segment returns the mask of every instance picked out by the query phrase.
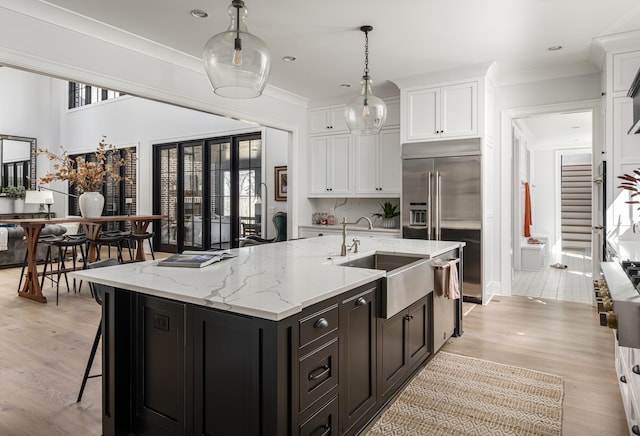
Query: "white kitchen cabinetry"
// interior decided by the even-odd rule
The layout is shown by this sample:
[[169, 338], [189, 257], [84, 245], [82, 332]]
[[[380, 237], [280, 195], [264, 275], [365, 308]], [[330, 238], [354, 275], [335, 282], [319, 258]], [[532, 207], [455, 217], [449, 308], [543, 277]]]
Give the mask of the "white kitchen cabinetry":
[[399, 129], [382, 130], [379, 135], [356, 136], [354, 142], [355, 194], [363, 194], [369, 196], [379, 196], [384, 197], [400, 195], [401, 185], [401, 149]]
[[401, 95], [402, 109], [404, 110], [402, 118], [402, 143], [446, 139], [473, 137], [478, 136], [478, 82], [466, 82], [438, 87], [403, 89]]
[[617, 53], [613, 55], [613, 61], [612, 88], [613, 92], [622, 91], [626, 93], [629, 89], [640, 66], [640, 51], [632, 51], [630, 52]]
[[345, 108], [344, 106], [336, 106], [334, 107], [313, 110], [309, 112], [309, 131], [310, 135], [334, 133], [335, 134], [344, 133], [348, 133], [348, 129], [344, 112]]
[[350, 172], [352, 157], [352, 149], [351, 135], [324, 135], [326, 136], [311, 137], [309, 143], [309, 192], [310, 196], [322, 196], [331, 197], [348, 195], [352, 191], [351, 187]]

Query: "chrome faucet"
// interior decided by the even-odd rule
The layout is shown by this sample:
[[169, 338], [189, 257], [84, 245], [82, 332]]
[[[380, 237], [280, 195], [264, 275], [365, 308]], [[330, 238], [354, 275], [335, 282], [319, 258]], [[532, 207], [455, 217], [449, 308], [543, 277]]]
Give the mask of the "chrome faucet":
[[341, 256], [346, 256], [347, 251], [346, 240], [346, 225], [355, 225], [364, 219], [368, 222], [368, 226], [369, 230], [373, 230], [373, 226], [371, 221], [368, 217], [362, 216], [354, 222], [347, 222], [346, 217], [343, 218], [340, 224], [342, 225], [342, 235]]

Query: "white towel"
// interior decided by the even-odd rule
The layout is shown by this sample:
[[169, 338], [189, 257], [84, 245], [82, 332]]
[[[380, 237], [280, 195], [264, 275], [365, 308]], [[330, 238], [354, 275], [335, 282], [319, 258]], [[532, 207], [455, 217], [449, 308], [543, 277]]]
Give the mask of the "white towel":
[[458, 276], [458, 272], [455, 260], [451, 260], [447, 263], [449, 263], [449, 284], [448, 289], [445, 290], [445, 296], [450, 299], [456, 299], [460, 298], [459, 285]]
[[0, 251], [4, 251], [8, 250], [8, 232], [7, 228], [1, 227], [0, 228]]

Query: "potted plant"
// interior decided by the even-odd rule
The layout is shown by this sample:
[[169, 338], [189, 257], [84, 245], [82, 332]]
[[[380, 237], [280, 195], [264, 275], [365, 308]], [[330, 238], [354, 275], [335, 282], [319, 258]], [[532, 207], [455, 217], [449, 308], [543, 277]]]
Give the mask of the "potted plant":
[[393, 204], [388, 200], [380, 204], [381, 208], [380, 212], [372, 214], [374, 217], [382, 219], [382, 228], [396, 228], [396, 217], [400, 215], [399, 206], [398, 204]]
[[106, 137], [103, 137], [94, 153], [96, 159], [88, 161], [80, 156], [72, 159], [62, 147], [60, 154], [51, 153], [46, 149], [40, 149], [38, 153], [44, 153], [51, 160], [56, 162], [53, 166], [53, 172], [47, 171], [45, 175], [39, 179], [41, 183], [49, 183], [53, 181], [67, 181], [70, 186], [74, 185], [81, 193], [79, 200], [80, 211], [83, 217], [95, 217], [101, 215], [104, 204], [104, 198], [101, 192], [103, 185], [107, 180], [113, 183], [124, 181], [128, 183], [134, 182], [130, 178], [121, 175], [120, 169], [128, 163], [130, 156], [129, 148], [124, 149], [126, 154], [124, 158], [119, 155], [119, 151], [114, 145], [105, 143]]
[[3, 188], [2, 192], [5, 196], [14, 200], [14, 204], [13, 213], [24, 213], [24, 199], [26, 194], [26, 190], [24, 186], [16, 186], [10, 185]]

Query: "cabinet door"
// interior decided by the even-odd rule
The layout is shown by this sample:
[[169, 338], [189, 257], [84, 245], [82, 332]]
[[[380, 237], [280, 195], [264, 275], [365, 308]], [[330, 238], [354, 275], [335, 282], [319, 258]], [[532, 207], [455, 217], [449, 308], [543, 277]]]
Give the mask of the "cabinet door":
[[388, 319], [378, 319], [378, 385], [381, 400], [383, 400], [392, 392], [394, 387], [403, 380], [407, 369], [407, 358], [405, 337], [406, 319], [405, 321], [406, 311], [399, 313]]
[[441, 120], [440, 127], [441, 137], [445, 138], [471, 136], [477, 134], [477, 82], [473, 82], [443, 87], [441, 97]]
[[309, 112], [309, 133], [312, 135], [316, 134], [339, 133], [346, 133], [348, 130], [344, 113], [344, 106], [315, 110]]
[[309, 190], [310, 194], [327, 194], [329, 189], [327, 175], [328, 154], [331, 142], [331, 136], [324, 136], [322, 137], [315, 137], [310, 139], [309, 148]]
[[195, 308], [193, 319], [193, 404], [194, 415], [193, 434], [202, 435], [244, 435], [260, 433], [260, 381], [258, 364], [259, 356], [259, 345], [249, 320], [243, 317], [205, 309]]
[[630, 52], [618, 53], [613, 55], [613, 62], [612, 85], [613, 91], [623, 91], [627, 93], [640, 66], [640, 51], [632, 51]]
[[401, 189], [402, 171], [401, 149], [400, 138], [400, 129], [384, 130], [380, 133], [379, 142], [379, 177], [379, 192], [386, 195], [393, 194], [400, 194]]
[[408, 118], [406, 127], [407, 141], [415, 140], [439, 138], [440, 124], [440, 88], [431, 88], [407, 92], [407, 102], [406, 100]]
[[410, 372], [418, 365], [425, 360], [432, 350], [431, 340], [430, 297], [425, 297], [409, 307], [407, 311], [407, 339], [408, 367]]
[[163, 434], [170, 435], [182, 435], [186, 433], [185, 398], [185, 360], [186, 354], [184, 325], [185, 305], [162, 299], [138, 294], [136, 306], [138, 324], [137, 329], [136, 411], [137, 417], [136, 434], [147, 435]]
[[[640, 135], [630, 134], [626, 133], [633, 124], [633, 102], [631, 98], [625, 97], [613, 98], [613, 143], [615, 143], [612, 170], [612, 174], [615, 176], [625, 173], [629, 174], [640, 165]], [[627, 226], [631, 225], [639, 217], [635, 207], [624, 202], [630, 200], [629, 193], [618, 188], [618, 179], [614, 179], [614, 186], [613, 217], [613, 221], [616, 225]]]
[[335, 135], [330, 137], [330, 151], [328, 163], [328, 172], [330, 176], [328, 187], [328, 192], [333, 195], [338, 194], [350, 194], [352, 191], [351, 187], [350, 172], [352, 151], [351, 150], [351, 139], [350, 135]]
[[380, 135], [368, 135], [364, 136], [356, 136], [354, 146], [355, 184], [355, 190], [357, 194], [376, 194], [380, 192], [380, 185], [378, 180], [379, 158], [379, 149], [378, 144], [380, 139]]
[[348, 132], [348, 127], [346, 121], [345, 113], [345, 109], [344, 105], [339, 107], [333, 108], [330, 110], [331, 128], [331, 133], [343, 133]]
[[376, 404], [376, 399], [376, 302], [377, 284], [373, 283], [368, 290], [342, 302], [340, 308], [340, 328], [342, 332], [340, 354], [341, 364], [340, 393], [342, 430], [341, 434], [345, 433]]

